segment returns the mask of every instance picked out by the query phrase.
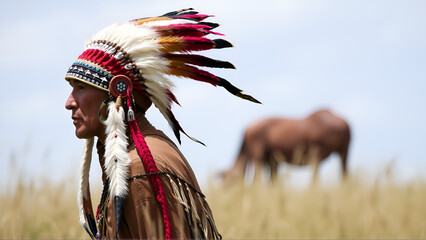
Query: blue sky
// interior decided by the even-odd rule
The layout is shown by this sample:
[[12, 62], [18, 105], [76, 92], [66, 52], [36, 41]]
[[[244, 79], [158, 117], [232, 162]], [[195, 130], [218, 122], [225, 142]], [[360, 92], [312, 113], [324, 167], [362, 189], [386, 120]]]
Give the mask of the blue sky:
[[[1, 182], [11, 174], [8, 169], [14, 168], [30, 176], [44, 175], [56, 180], [77, 175], [83, 142], [75, 137], [70, 114], [63, 106], [71, 89], [64, 79], [66, 69], [82, 51], [85, 42], [90, 36], [109, 24], [134, 18], [159, 15], [177, 9], [193, 7], [203, 13], [216, 15], [209, 20], [222, 24], [217, 31], [225, 34], [227, 39], [234, 44], [234, 48], [206, 52], [206, 56], [231, 61], [238, 70], [213, 70], [213, 72], [228, 80], [263, 102], [258, 105], [235, 98], [224, 90], [186, 79], [176, 79], [175, 93], [183, 107], [175, 106], [175, 114], [186, 132], [207, 144], [206, 148], [183, 138], [181, 149], [202, 184], [207, 181], [208, 176], [231, 166], [237, 154], [244, 129], [250, 124], [264, 117], [277, 116], [297, 118], [304, 117], [319, 108], [328, 108], [347, 119], [351, 126], [353, 135], [349, 158], [349, 170], [360, 168], [377, 175], [383, 167], [393, 163], [396, 176], [402, 180], [408, 180], [420, 175], [426, 168], [424, 152], [426, 132], [425, 94], [426, 60], [426, 1], [277, 1], [216, 1], [209, 3], [198, 1], [126, 1], [114, 1], [0, 1], [0, 26], [2, 30], [0, 41], [0, 79], [3, 89], [0, 99], [3, 104], [1, 131], [4, 135], [0, 143]], [[339, 179], [339, 163], [334, 155], [321, 168], [321, 179]], [[173, 134], [156, 109], [152, 108], [148, 113], [150, 121], [174, 140]], [[311, 175], [307, 169], [296, 170], [296, 181], [307, 181]], [[94, 160], [92, 179], [99, 179], [99, 165]]]

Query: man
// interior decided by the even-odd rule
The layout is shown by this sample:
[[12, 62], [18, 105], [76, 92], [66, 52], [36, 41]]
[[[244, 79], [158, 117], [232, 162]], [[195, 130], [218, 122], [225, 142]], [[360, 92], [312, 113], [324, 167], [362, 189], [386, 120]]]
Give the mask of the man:
[[[223, 87], [236, 96], [259, 103], [256, 99], [247, 95], [224, 79], [196, 67], [197, 66], [208, 67], [235, 68], [231, 63], [212, 59], [200, 55], [190, 54], [194, 51], [231, 47], [230, 43], [222, 39], [207, 39], [208, 34], [219, 34], [211, 31], [218, 24], [202, 21], [208, 17], [190, 9], [186, 9], [169, 13], [159, 17], [135, 19], [129, 22], [115, 24], [100, 31], [88, 42], [84, 51], [69, 69], [65, 77], [71, 86], [72, 91], [66, 103], [66, 109], [71, 110], [73, 122], [76, 128], [76, 137], [86, 139], [81, 171], [81, 178], [78, 201], [81, 223], [92, 238], [168, 238], [222, 238], [216, 228], [212, 214], [190, 166], [175, 144], [162, 132], [154, 128], [145, 117], [145, 112], [153, 103], [160, 111], [172, 127], [180, 143], [180, 131], [186, 135], [171, 111], [172, 102], [179, 103], [171, 91], [173, 86], [167, 75], [185, 77]], [[104, 186], [102, 196], [95, 215], [92, 208], [89, 186], [89, 173], [94, 137], [98, 139], [96, 146], [98, 152]]]

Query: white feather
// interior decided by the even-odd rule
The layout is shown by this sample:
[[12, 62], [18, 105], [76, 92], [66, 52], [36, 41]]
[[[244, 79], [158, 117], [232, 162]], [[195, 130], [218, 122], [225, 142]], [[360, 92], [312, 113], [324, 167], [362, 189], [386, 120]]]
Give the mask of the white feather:
[[104, 29], [99, 32], [89, 40], [88, 47], [91, 42], [99, 40], [106, 40], [117, 44], [127, 52], [133, 47], [138, 47], [136, 48], [141, 49], [147, 53], [151, 51], [158, 51], [158, 45], [155, 44], [155, 39], [159, 36], [154, 29], [146, 27], [138, 27], [131, 23], [121, 23], [117, 24], [114, 24]]
[[166, 92], [166, 89], [172, 90], [174, 86], [170, 83], [163, 83], [162, 80], [165, 80], [165, 77], [159, 74], [155, 74], [147, 75], [150, 77], [146, 77], [145, 78], [146, 74], [144, 74], [145, 82], [146, 87], [147, 85], [147, 91], [150, 95], [150, 99], [152, 100], [156, 107], [161, 108], [168, 108], [169, 101], [169, 97]]
[[136, 65], [143, 75], [144, 83], [147, 88], [146, 90], [150, 95], [150, 99], [166, 119], [171, 127], [172, 123], [168, 115], [168, 111], [170, 100], [166, 90], [173, 90], [174, 85], [166, 76], [169, 70], [169, 62], [167, 58], [163, 57], [162, 46], [157, 40], [161, 37], [154, 27], [159, 26], [165, 26], [175, 24], [192, 24], [197, 23], [192, 20], [182, 19], [171, 19], [166, 20], [150, 21], [140, 25], [135, 25], [131, 22], [113, 24], [97, 33], [89, 42], [87, 48], [101, 49], [107, 47], [91, 43], [98, 40], [105, 40], [115, 43], [123, 49]]
[[156, 26], [166, 26], [174, 24], [192, 24], [197, 23], [192, 20], [182, 19], [169, 19], [171, 20], [166, 20], [150, 21], [145, 23], [139, 26], [153, 27]]
[[104, 123], [106, 126], [105, 163], [104, 167], [110, 182], [109, 191], [110, 189], [110, 196], [116, 196], [125, 197], [128, 190], [127, 183], [129, 164], [130, 166], [130, 160], [127, 148], [128, 144], [126, 133], [125, 116], [123, 107], [119, 106], [118, 111], [115, 104], [112, 100], [108, 105], [108, 111], [109, 109], [108, 117]]
[[77, 199], [79, 210], [80, 223], [83, 225], [85, 224], [85, 216], [83, 202], [83, 198], [88, 198], [89, 196], [90, 198], [88, 189], [89, 185], [89, 175], [92, 156], [92, 151], [94, 143], [94, 138], [92, 137], [93, 138], [86, 139], [84, 147], [84, 154], [81, 162], [80, 173], [80, 187], [78, 193], [78, 199]]

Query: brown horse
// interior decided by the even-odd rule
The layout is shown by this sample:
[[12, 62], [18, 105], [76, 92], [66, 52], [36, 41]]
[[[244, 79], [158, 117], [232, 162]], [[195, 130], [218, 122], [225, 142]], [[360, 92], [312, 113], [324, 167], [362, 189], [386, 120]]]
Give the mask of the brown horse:
[[255, 179], [257, 179], [259, 174], [259, 170], [266, 168], [270, 168], [270, 176], [271, 180], [275, 179], [277, 175], [278, 162], [286, 162], [293, 165], [305, 166], [310, 164], [314, 166], [314, 172], [313, 181], [315, 182], [317, 178], [319, 164], [333, 152], [337, 152], [340, 156], [343, 176], [347, 176], [347, 157], [350, 140], [350, 131], [348, 123], [343, 119], [326, 110], [320, 110], [303, 119], [270, 118], [262, 120], [248, 127], [245, 133], [244, 138], [239, 155], [232, 168], [222, 173], [223, 180], [226, 181], [244, 177], [248, 164], [253, 163], [255, 170]]

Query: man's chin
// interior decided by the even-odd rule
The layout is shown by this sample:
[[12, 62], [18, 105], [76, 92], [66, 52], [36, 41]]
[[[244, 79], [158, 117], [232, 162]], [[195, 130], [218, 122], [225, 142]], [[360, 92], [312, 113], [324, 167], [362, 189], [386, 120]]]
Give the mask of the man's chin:
[[82, 131], [80, 130], [82, 129], [76, 129], [75, 134], [77, 138], [82, 139], [88, 139], [93, 137], [92, 135], [87, 133], [88, 132]]

